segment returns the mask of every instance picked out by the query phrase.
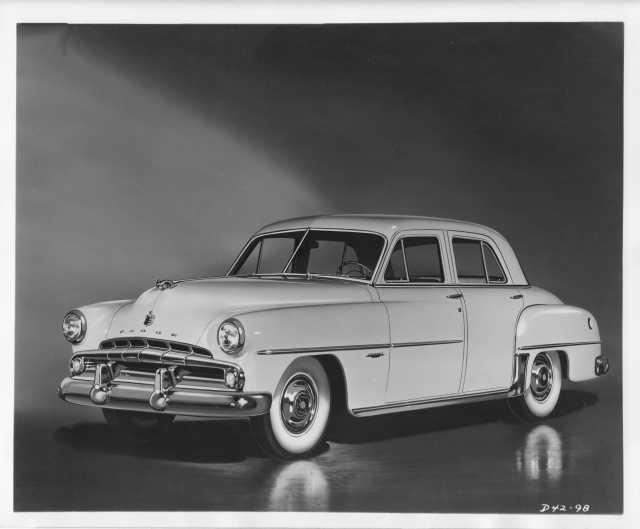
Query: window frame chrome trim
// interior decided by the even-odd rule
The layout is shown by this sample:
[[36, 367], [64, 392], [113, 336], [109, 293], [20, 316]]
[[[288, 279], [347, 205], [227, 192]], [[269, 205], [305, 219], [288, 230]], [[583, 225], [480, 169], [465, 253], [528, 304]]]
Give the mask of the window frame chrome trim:
[[[373, 284], [376, 287], [437, 286], [456, 286], [450, 280], [454, 278], [451, 276], [451, 270], [448, 250], [445, 249], [447, 245], [447, 237], [446, 230], [425, 228], [426, 229], [417, 229], [397, 231], [390, 240], [387, 253], [384, 257], [383, 262]], [[411, 282], [409, 279], [408, 269], [406, 263], [406, 256], [404, 248], [404, 239], [410, 237], [420, 237], [424, 238], [431, 237], [437, 239], [443, 278], [443, 282]], [[393, 250], [398, 242], [402, 242], [403, 258], [405, 265], [406, 280], [386, 280], [384, 277], [387, 267], [390, 261]]]
[[[512, 276], [510, 271], [499, 247], [491, 237], [487, 235], [473, 232], [459, 231], [458, 230], [452, 231], [447, 230], [448, 243], [451, 249], [452, 269], [454, 284], [459, 287], [484, 287], [507, 286], [517, 286], [512, 283]], [[483, 268], [485, 272], [486, 283], [464, 283], [459, 281], [455, 259], [455, 252], [453, 246], [453, 240], [457, 238], [472, 240], [478, 240], [481, 244], [481, 249], [483, 257]], [[502, 282], [488, 282], [488, 277], [484, 260], [484, 253], [482, 249], [482, 241], [487, 243], [494, 252], [500, 265], [505, 273], [506, 281]], [[519, 286], [530, 286], [528, 284]]]
[[[499, 285], [507, 283], [507, 274], [498, 257], [493, 247], [486, 241], [481, 241], [481, 246], [483, 257], [483, 264], [487, 280], [487, 284], [494, 285]], [[492, 252], [501, 271], [503, 275], [504, 279], [501, 281], [490, 281], [488, 271], [486, 264], [487, 259], [486, 256], [486, 246]]]

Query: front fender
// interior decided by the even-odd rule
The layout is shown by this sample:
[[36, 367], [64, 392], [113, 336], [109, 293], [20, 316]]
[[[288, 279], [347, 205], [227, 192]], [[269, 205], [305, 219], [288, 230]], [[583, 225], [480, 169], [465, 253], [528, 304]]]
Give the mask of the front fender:
[[87, 323], [87, 330], [85, 338], [79, 343], [72, 345], [73, 352], [84, 350], [97, 349], [100, 342], [105, 339], [114, 316], [121, 308], [132, 303], [132, 300], [115, 300], [113, 301], [106, 301], [83, 306], [78, 308], [84, 315]]
[[[298, 357], [331, 354], [337, 358], [344, 372], [349, 406], [356, 407], [363, 403], [383, 401], [388, 369], [389, 326], [387, 313], [383, 305], [377, 302], [348, 303], [278, 308], [235, 314], [234, 317], [241, 321], [245, 329], [245, 354], [237, 360], [245, 372], [246, 380], [245, 390], [273, 393], [286, 367]], [[373, 351], [382, 356], [366, 356]]]

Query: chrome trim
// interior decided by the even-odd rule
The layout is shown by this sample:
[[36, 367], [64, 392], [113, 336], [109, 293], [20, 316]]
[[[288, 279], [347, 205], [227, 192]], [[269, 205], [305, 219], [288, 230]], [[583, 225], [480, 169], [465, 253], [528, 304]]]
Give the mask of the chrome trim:
[[[298, 251], [306, 239], [310, 231], [310, 230], [309, 226], [307, 228], [300, 240], [298, 244], [294, 249], [290, 257], [286, 263], [282, 271], [284, 273], [288, 269], [296, 255]], [[263, 236], [263, 238], [265, 237], [267, 236]]]
[[[240, 321], [235, 318], [228, 318], [222, 321], [218, 327], [216, 336], [218, 345], [222, 351], [228, 354], [237, 354], [241, 352], [244, 346], [245, 340], [245, 331], [244, 327]], [[220, 342], [219, 334], [222, 326], [228, 323], [234, 325], [238, 330], [239, 337], [238, 348], [225, 348]]]
[[[100, 407], [115, 409], [218, 418], [244, 418], [268, 413], [271, 405], [271, 396], [267, 393], [245, 393], [234, 391], [216, 391], [176, 387], [173, 391], [168, 392], [167, 401], [153, 400], [157, 408], [153, 408], [149, 401], [154, 391], [153, 383], [137, 383], [115, 380], [108, 388], [108, 398]], [[94, 405], [89, 395], [94, 382], [66, 376], [61, 382], [58, 388], [59, 397], [69, 403], [83, 405]]]
[[[487, 281], [487, 284], [497, 285], [501, 284], [505, 284], [508, 282], [507, 275], [495, 251], [491, 245], [486, 241], [482, 241], [481, 245], [483, 257], [483, 264]], [[486, 250], [487, 246], [493, 254], [496, 259], [497, 263], [503, 274], [504, 279], [501, 281], [490, 281], [488, 271], [486, 265], [487, 255]]]
[[[500, 248], [490, 235], [483, 234], [461, 230], [447, 230], [448, 245], [451, 250], [453, 273], [452, 278], [457, 286], [472, 287], [493, 287], [516, 286], [524, 287], [525, 286], [530, 286], [529, 283], [514, 285], [511, 271], [504, 257]], [[455, 263], [455, 254], [453, 250], [453, 239], [457, 237], [471, 239], [487, 242], [494, 252], [506, 276], [506, 281], [499, 283], [462, 283], [458, 281], [457, 270]], [[522, 272], [522, 268], [519, 263], [517, 256], [514, 256]]]
[[544, 349], [548, 349], [561, 347], [565, 347], [585, 345], [594, 345], [603, 343], [600, 341], [586, 341], [582, 342], [573, 342], [561, 343], [545, 344], [535, 345], [521, 346], [517, 349], [523, 351], [525, 350]]
[[394, 343], [390, 344], [392, 348], [413, 347], [423, 346], [438, 345], [454, 344], [459, 343], [463, 343], [463, 339], [454, 339], [452, 340], [442, 340], [432, 341], [414, 342], [410, 342]]
[[[93, 359], [97, 361], [133, 362], [142, 363], [156, 363], [176, 364], [194, 367], [213, 368], [222, 369], [232, 367], [240, 369], [238, 365], [234, 363], [214, 359], [214, 358], [193, 353], [185, 353], [171, 352], [164, 350], [154, 350], [150, 348], [141, 348], [137, 350], [127, 349], [90, 350], [80, 351], [73, 354], [72, 360], [77, 357], [83, 357]], [[170, 357], [166, 358], [169, 353]]]
[[363, 350], [385, 348], [389, 348], [390, 344], [373, 344], [355, 345], [333, 346], [316, 347], [294, 348], [270, 349], [265, 349], [257, 351], [257, 355], [273, 355], [284, 354], [301, 353], [299, 354], [308, 353], [329, 352], [333, 351], [354, 350]]
[[[224, 277], [238, 277], [231, 274], [240, 259], [246, 250], [253, 241], [261, 237], [277, 234], [299, 232], [304, 231], [305, 233], [299, 244], [293, 251], [284, 269], [285, 271], [295, 255], [301, 244], [306, 238], [308, 232], [312, 230], [329, 232], [344, 233], [360, 233], [377, 235], [383, 239], [383, 246], [381, 250], [371, 276], [370, 280], [357, 280], [353, 278], [345, 278], [338, 276], [325, 276], [316, 274], [317, 277], [322, 277], [338, 279], [348, 279], [371, 285], [373, 285], [389, 246], [389, 240], [385, 234], [373, 230], [357, 229], [321, 228], [313, 228], [307, 225], [306, 227], [294, 228], [255, 233], [246, 243], [227, 271]], [[301, 277], [308, 277], [313, 278], [315, 274], [300, 274]], [[192, 279], [206, 279], [206, 277]], [[269, 274], [257, 274], [260, 276]], [[278, 276], [283, 274], [272, 274]]]
[[63, 318], [61, 328], [66, 319], [70, 314], [74, 314], [80, 318], [81, 326], [81, 330], [80, 334], [77, 339], [72, 340], [68, 339], [63, 333], [64, 338], [70, 343], [75, 344], [73, 345], [80, 343], [85, 338], [87, 329], [87, 323], [86, 318], [82, 312], [78, 309], [74, 309], [67, 312]]
[[160, 290], [164, 290], [169, 289], [174, 287], [178, 284], [185, 281], [184, 279], [175, 280], [167, 279], [159, 279], [155, 281], [155, 287], [159, 289]]
[[539, 402], [544, 402], [549, 395], [553, 387], [554, 379], [553, 365], [549, 357], [546, 353], [540, 353], [534, 358], [531, 373], [530, 390], [535, 400]]
[[[447, 281], [449, 275], [446, 273], [449, 263], [448, 256], [444, 255], [443, 251], [446, 247], [446, 231], [439, 229], [423, 229], [417, 228], [396, 232], [391, 238], [380, 261], [380, 266], [376, 268], [376, 273], [373, 277], [372, 285], [376, 287], [385, 286], [444, 286], [453, 284]], [[404, 242], [405, 239], [415, 237], [430, 237], [437, 240], [443, 279], [441, 282], [412, 282], [409, 277]], [[386, 280], [384, 276], [391, 259], [394, 250], [399, 242], [401, 245], [406, 279], [402, 280]]]
[[380, 405], [351, 409], [351, 413], [356, 416], [365, 416], [376, 415], [390, 412], [405, 408], [405, 411], [421, 409], [452, 404], [464, 403], [501, 398], [506, 398], [509, 394], [509, 388], [505, 389], [465, 394], [455, 394], [427, 399], [420, 399], [408, 401], [387, 403]]
[[298, 354], [338, 351], [361, 350], [387, 348], [393, 348], [414, 347], [434, 345], [442, 345], [458, 343], [463, 343], [462, 339], [455, 339], [453, 340], [423, 341], [421, 342], [406, 342], [379, 344], [342, 345], [340, 346], [326, 346], [298, 348], [266, 349], [257, 351], [257, 355], [266, 355], [289, 354], [300, 353]]
[[318, 404], [318, 391], [314, 380], [304, 373], [295, 373], [286, 383], [281, 397], [280, 412], [283, 425], [292, 435], [301, 435], [310, 428], [315, 418]]
[[[213, 354], [207, 348], [183, 342], [161, 338], [144, 337], [134, 336], [126, 336], [124, 337], [114, 337], [102, 340], [99, 345], [99, 349], [106, 352], [118, 352], [130, 350], [151, 349], [181, 353], [190, 353], [213, 358]], [[115, 342], [125, 342], [125, 345], [119, 346]], [[140, 345], [135, 345], [136, 341]]]

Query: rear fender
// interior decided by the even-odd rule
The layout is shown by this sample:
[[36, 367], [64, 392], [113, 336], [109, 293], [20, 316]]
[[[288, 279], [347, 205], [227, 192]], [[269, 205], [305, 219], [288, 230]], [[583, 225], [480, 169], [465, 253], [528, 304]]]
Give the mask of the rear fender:
[[594, 316], [588, 311], [581, 308], [565, 305], [534, 305], [524, 309], [519, 318], [516, 336], [516, 354], [527, 356], [526, 378], [524, 388], [528, 387], [530, 383], [531, 364], [536, 355], [541, 352], [558, 351], [566, 364], [566, 375], [569, 380], [575, 382], [595, 378], [595, 358], [601, 354], [601, 340], [598, 325]]

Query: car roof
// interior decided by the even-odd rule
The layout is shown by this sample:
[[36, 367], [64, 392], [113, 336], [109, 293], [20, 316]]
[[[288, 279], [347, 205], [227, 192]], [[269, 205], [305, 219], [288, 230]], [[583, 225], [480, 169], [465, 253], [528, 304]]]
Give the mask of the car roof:
[[333, 214], [302, 217], [287, 219], [268, 224], [256, 232], [254, 236], [271, 232], [309, 228], [314, 229], [368, 231], [379, 233], [383, 235], [389, 240], [398, 232], [417, 230], [433, 230], [465, 232], [481, 235], [489, 238], [494, 242], [506, 265], [510, 276], [510, 283], [521, 285], [527, 282], [518, 260], [512, 248], [506, 239], [496, 230], [487, 226], [477, 223], [459, 220], [424, 216], [376, 214]]
[[272, 223], [258, 230], [257, 234], [276, 231], [307, 228], [320, 229], [341, 229], [371, 231], [377, 232], [389, 237], [398, 232], [419, 229], [426, 229], [460, 231], [468, 231], [490, 236], [499, 235], [497, 231], [481, 224], [459, 220], [424, 216], [375, 214], [336, 214], [332, 215], [310, 216], [287, 219]]

